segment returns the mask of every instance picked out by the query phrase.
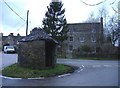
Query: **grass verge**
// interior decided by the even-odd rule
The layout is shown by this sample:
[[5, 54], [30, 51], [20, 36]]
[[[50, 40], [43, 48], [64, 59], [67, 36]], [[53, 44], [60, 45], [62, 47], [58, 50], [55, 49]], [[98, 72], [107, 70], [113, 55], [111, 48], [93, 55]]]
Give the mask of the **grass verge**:
[[24, 68], [19, 66], [19, 64], [14, 64], [10, 66], [5, 68], [5, 69], [2, 70], [2, 74], [5, 76], [16, 78], [32, 78], [47, 77], [54, 76], [66, 73], [70, 72], [74, 69], [72, 67], [61, 64], [56, 64], [55, 68], [47, 69], [43, 70], [35, 69]]
[[77, 59], [86, 60], [119, 60], [116, 58], [117, 59], [113, 58], [103, 58], [91, 57], [80, 57]]

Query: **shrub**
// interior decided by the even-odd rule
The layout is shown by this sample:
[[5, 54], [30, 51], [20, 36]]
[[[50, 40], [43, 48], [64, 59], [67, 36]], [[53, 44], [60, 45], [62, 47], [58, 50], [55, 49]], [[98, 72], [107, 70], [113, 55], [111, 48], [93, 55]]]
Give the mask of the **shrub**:
[[82, 47], [81, 45], [81, 50], [86, 53], [90, 53], [92, 51], [91, 47], [87, 45], [83, 45]]

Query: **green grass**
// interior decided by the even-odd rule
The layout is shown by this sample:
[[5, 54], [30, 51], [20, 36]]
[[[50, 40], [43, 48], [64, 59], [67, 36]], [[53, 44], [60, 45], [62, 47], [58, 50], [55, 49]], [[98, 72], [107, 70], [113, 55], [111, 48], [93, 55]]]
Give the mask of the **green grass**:
[[61, 64], [58, 64], [54, 67], [56, 68], [46, 69], [44, 70], [32, 69], [20, 67], [18, 64], [14, 64], [10, 66], [5, 68], [4, 70], [3, 68], [2, 74], [5, 76], [11, 77], [15, 78], [13, 77], [20, 78], [30, 78], [45, 77], [56, 76], [57, 75], [66, 73], [71, 71], [72, 69], [73, 71], [72, 67]]
[[111, 58], [103, 58], [91, 57], [80, 57], [77, 59], [86, 60], [119, 60], [116, 58], [117, 59]]
[[0, 51], [2, 51], [2, 45], [0, 45]]

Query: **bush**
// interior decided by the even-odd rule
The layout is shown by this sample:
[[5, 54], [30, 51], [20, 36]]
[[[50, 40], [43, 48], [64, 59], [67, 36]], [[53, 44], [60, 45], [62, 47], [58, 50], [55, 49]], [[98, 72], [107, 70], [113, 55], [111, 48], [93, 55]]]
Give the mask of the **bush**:
[[106, 43], [102, 45], [101, 48], [101, 53], [104, 54], [109, 54], [107, 55], [112, 54], [117, 54], [118, 52], [118, 51], [117, 47], [114, 46], [110, 43]]
[[91, 47], [87, 45], [83, 45], [82, 47], [81, 45], [81, 50], [86, 53], [88, 53], [92, 52], [92, 51]]
[[74, 58], [85, 57], [98, 58], [104, 58], [102, 59], [106, 58], [118, 60], [119, 56], [120, 56], [118, 50], [118, 48], [109, 43], [106, 43], [104, 44], [100, 47], [96, 47], [96, 52], [92, 52], [94, 51], [90, 46], [84, 45], [77, 50], [75, 50], [73, 54]]

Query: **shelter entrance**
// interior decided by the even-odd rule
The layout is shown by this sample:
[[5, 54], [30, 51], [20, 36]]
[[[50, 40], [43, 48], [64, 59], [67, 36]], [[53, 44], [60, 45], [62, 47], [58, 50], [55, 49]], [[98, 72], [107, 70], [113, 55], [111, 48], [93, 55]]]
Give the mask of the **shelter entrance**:
[[45, 44], [46, 54], [46, 60], [45, 58], [46, 65], [47, 67], [52, 66], [53, 66], [54, 62], [54, 49], [55, 51], [53, 43], [46, 42], [48, 43]]

